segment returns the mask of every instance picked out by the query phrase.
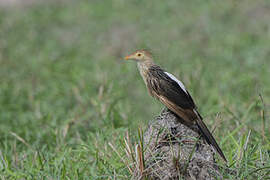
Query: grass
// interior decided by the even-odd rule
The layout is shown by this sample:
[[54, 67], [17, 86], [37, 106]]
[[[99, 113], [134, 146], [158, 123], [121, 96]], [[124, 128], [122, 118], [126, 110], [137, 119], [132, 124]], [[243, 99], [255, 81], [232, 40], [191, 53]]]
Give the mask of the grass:
[[[120, 158], [126, 158], [124, 141], [125, 133], [129, 132], [131, 144], [138, 143], [138, 127], [147, 128], [147, 122], [160, 112], [162, 105], [148, 96], [135, 64], [122, 61], [123, 56], [139, 48], [151, 48], [155, 55], [156, 62], [181, 79], [192, 94], [205, 121], [210, 128], [216, 127], [215, 136], [229, 161], [229, 166], [237, 171], [236, 175], [224, 175], [229, 179], [270, 179], [270, 131], [269, 127], [270, 83], [269, 59], [270, 35], [269, 13], [270, 3], [266, 1], [197, 1], [168, 1], [142, 2], [134, 0], [127, 2], [122, 0], [104, 1], [80, 1], [40, 3], [25, 6], [0, 8], [0, 148], [0, 179], [128, 179], [132, 176], [127, 166]], [[109, 143], [113, 145], [118, 154], [111, 147]]]

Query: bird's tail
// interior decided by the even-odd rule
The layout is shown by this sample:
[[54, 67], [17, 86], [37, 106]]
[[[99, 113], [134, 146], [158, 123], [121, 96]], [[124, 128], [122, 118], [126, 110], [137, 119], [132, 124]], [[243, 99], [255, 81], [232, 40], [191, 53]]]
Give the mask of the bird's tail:
[[199, 129], [206, 140], [209, 144], [213, 146], [223, 159], [226, 163], [227, 162], [226, 158], [224, 154], [214, 138], [211, 133], [208, 129], [204, 122], [203, 123], [202, 118], [199, 113], [195, 110], [194, 110], [198, 118], [197, 118], [196, 122], [199, 128]]

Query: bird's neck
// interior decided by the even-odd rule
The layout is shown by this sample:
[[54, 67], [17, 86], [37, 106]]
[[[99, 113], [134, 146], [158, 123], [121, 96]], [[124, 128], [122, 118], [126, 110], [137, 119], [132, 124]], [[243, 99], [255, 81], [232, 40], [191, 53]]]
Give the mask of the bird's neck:
[[153, 61], [151, 60], [148, 61], [140, 62], [137, 63], [138, 68], [140, 73], [143, 78], [143, 79], [146, 84], [146, 79], [148, 75], [147, 74], [148, 71], [151, 66], [155, 65]]

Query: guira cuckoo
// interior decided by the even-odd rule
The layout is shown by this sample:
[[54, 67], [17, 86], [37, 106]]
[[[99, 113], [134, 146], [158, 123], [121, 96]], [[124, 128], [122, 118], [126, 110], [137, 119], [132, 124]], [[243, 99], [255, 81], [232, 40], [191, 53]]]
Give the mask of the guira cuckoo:
[[138, 50], [133, 53], [125, 57], [125, 60], [133, 60], [137, 62], [137, 65], [141, 75], [142, 76], [150, 95], [154, 97], [160, 101], [170, 110], [178, 116], [184, 123], [190, 127], [197, 126], [200, 134], [204, 137], [209, 144], [212, 145], [224, 160], [227, 161], [221, 149], [203, 121], [201, 116], [197, 110], [196, 106], [191, 96], [185, 87], [183, 83], [170, 73], [164, 71], [161, 67], [157, 65], [153, 62], [153, 58], [151, 53], [145, 50]]

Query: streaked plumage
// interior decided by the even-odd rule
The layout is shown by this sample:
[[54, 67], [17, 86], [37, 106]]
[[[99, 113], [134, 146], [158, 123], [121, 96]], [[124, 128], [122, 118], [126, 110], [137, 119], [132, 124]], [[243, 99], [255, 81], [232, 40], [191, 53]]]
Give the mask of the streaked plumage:
[[153, 59], [151, 53], [145, 50], [139, 50], [134, 53], [130, 55], [125, 58], [127, 60], [131, 59], [137, 61], [139, 71], [144, 81], [151, 96], [155, 97], [165, 105], [169, 109], [177, 115], [186, 125], [190, 126], [197, 125], [200, 132], [204, 137], [208, 143], [212, 145], [224, 160], [227, 161], [222, 151], [209, 130], [202, 120], [202, 118], [196, 109], [196, 106], [192, 98], [186, 89], [183, 83], [171, 74], [166, 72], [157, 65], [154, 64]]

